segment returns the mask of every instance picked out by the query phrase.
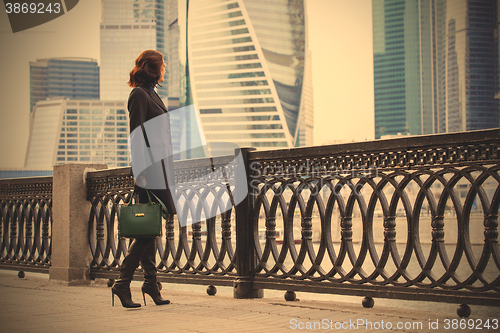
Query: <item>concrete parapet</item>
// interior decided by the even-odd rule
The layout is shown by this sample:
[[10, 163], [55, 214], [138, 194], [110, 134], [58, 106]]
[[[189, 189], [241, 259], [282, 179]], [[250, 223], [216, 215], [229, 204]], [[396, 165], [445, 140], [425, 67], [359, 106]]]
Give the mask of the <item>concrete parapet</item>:
[[91, 259], [91, 253], [88, 238], [88, 220], [91, 203], [86, 200], [86, 192], [85, 175], [87, 171], [107, 169], [107, 164], [66, 164], [54, 166], [53, 171], [53, 194], [52, 215], [53, 219], [52, 232], [52, 247], [51, 266], [49, 270], [49, 276], [51, 280], [60, 281], [69, 285], [83, 284], [88, 282], [89, 270]]

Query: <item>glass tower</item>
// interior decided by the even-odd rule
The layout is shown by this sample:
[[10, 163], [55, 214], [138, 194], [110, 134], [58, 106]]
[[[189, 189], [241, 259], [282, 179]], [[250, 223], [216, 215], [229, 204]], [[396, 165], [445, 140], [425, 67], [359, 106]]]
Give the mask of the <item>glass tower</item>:
[[402, 133], [415, 135], [484, 129], [499, 126], [499, 103], [494, 97], [497, 90], [498, 76], [496, 69], [498, 62], [498, 45], [495, 36], [498, 14], [498, 1], [474, 0], [373, 0], [374, 71], [375, 101], [375, 136], [379, 139], [382, 135]]
[[97, 60], [88, 58], [50, 58], [46, 59], [37, 59], [36, 62], [30, 62], [30, 113], [37, 102], [48, 98], [63, 97], [74, 99], [99, 99], [100, 95], [99, 88], [99, 69]]
[[122, 167], [131, 165], [128, 150], [128, 135], [129, 127], [128, 114], [125, 101], [105, 101], [60, 99], [40, 101], [36, 104], [30, 119], [30, 133], [25, 161], [25, 167], [40, 170], [52, 170], [52, 165], [71, 163], [104, 163], [111, 167]]
[[169, 107], [173, 108], [193, 104], [198, 108], [203, 129], [208, 142], [232, 142], [242, 146], [265, 147], [287, 147], [312, 145], [312, 86], [310, 62], [311, 58], [307, 48], [306, 14], [304, 0], [189, 0], [167, 0], [166, 10], [168, 50], [169, 94]]
[[[164, 21], [164, 9], [163, 0], [102, 0], [102, 18], [100, 26], [101, 91], [101, 100], [127, 100], [131, 89], [127, 84], [130, 72], [134, 66], [134, 61], [141, 52], [148, 49], [154, 49], [165, 54]], [[167, 97], [167, 88], [165, 83], [162, 88], [158, 88], [158, 94], [162, 97]]]
[[470, 1], [462, 0], [460, 1], [442, 1], [443, 11], [443, 18], [441, 22], [443, 34], [442, 43], [442, 56], [439, 62], [442, 76], [441, 85], [440, 132], [447, 132], [477, 130], [496, 127], [500, 126], [499, 120], [500, 116], [499, 103], [494, 97], [497, 90], [498, 79], [496, 70], [498, 62], [498, 56], [495, 39], [498, 14], [498, 1]]

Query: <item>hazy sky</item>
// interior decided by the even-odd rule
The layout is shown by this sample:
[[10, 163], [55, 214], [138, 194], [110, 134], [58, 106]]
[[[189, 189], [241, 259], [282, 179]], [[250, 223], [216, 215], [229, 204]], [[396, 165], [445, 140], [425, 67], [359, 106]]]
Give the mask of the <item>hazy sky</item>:
[[[314, 144], [319, 145], [331, 140], [359, 141], [374, 139], [373, 65], [371, 0], [306, 0], [309, 22], [309, 48], [312, 54], [314, 101]], [[59, 18], [34, 28], [13, 34], [5, 11], [0, 9], [0, 64], [2, 77], [0, 81], [0, 168], [14, 168], [23, 166], [29, 133], [29, 62], [38, 59], [54, 57], [87, 57], [99, 60], [99, 31], [101, 0], [82, 0], [75, 8]]]

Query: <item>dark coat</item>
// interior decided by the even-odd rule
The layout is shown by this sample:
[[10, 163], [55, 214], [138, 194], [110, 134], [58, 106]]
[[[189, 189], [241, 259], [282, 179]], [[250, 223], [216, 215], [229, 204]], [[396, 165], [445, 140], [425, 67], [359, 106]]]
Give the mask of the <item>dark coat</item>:
[[[130, 133], [142, 124], [160, 115], [163, 115], [169, 111], [155, 91], [148, 87], [142, 86], [133, 88], [129, 96], [128, 105], [130, 124]], [[176, 212], [173, 196], [175, 197], [175, 186], [173, 183], [170, 190], [151, 190], [166, 206], [170, 214], [175, 214]], [[162, 164], [167, 172], [173, 175], [174, 170], [173, 157], [162, 160]], [[168, 123], [164, 133], [168, 133], [170, 147], [167, 148], [172, 152], [170, 134], [170, 126]], [[144, 189], [136, 185], [135, 189], [137, 193], [143, 192], [143, 194], [139, 196], [144, 199]]]

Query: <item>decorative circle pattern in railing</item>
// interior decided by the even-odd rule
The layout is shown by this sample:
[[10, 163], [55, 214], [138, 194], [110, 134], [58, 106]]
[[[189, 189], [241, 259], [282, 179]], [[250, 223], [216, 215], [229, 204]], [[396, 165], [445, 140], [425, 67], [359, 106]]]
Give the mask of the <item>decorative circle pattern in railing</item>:
[[40, 177], [36, 178], [9, 179], [0, 181], [0, 266], [4, 265], [22, 270], [27, 270], [48, 272], [51, 262], [52, 209], [52, 177]]
[[[176, 216], [170, 216], [163, 224], [163, 236], [157, 239], [157, 265], [159, 277], [168, 277], [172, 280], [178, 278], [194, 278], [202, 276], [234, 276], [235, 241], [232, 237], [234, 230], [234, 208], [221, 214], [215, 213], [222, 210], [220, 206], [225, 193], [225, 187], [209, 186], [205, 183], [201, 184], [189, 182], [184, 171], [180, 169], [176, 177], [184, 177], [184, 185], [177, 186], [176, 193], [181, 208], [188, 219], [205, 215], [216, 216], [200, 222], [181, 227]], [[130, 240], [118, 237], [119, 205], [129, 201], [133, 186], [133, 180], [130, 168], [118, 170], [110, 176], [109, 171], [93, 172], [87, 180], [89, 192], [88, 196], [92, 206], [89, 218], [90, 242], [93, 259], [91, 266], [91, 275], [96, 276], [106, 275], [109, 270], [116, 273], [128, 248]], [[199, 178], [199, 174], [192, 173], [194, 178]], [[224, 206], [231, 205], [226, 202]]]
[[416, 299], [431, 299], [438, 296], [454, 300], [466, 295], [470, 301], [493, 305], [500, 301], [500, 248], [498, 242], [498, 220], [500, 200], [500, 147], [498, 135], [490, 138], [478, 132], [468, 134], [470, 140], [457, 141], [461, 134], [442, 136], [443, 141], [430, 142], [426, 137], [386, 141], [387, 145], [377, 150], [371, 145], [354, 144], [337, 146], [329, 151], [324, 147], [301, 148], [294, 151], [249, 152], [250, 185], [253, 197], [253, 221], [254, 243], [257, 258], [255, 280], [258, 287], [377, 296], [398, 298], [397, 292]]
[[[158, 267], [161, 278], [172, 282], [191, 283], [232, 284], [274, 289], [379, 297], [495, 305], [500, 304], [500, 250], [498, 242], [498, 219], [500, 199], [500, 130], [461, 133], [329, 146], [270, 151], [245, 150], [244, 159], [246, 164], [249, 195], [245, 201], [228, 212], [181, 229], [176, 219], [165, 221], [163, 237], [158, 240]], [[130, 169], [90, 172], [87, 179], [92, 211], [90, 215], [93, 260], [90, 276], [109, 277], [116, 273], [128, 245], [126, 240], [117, 239], [117, 206], [129, 198], [133, 183]], [[183, 201], [183, 209], [194, 217], [218, 210], [209, 199], [222, 195], [223, 189], [215, 187], [210, 190], [196, 183], [191, 183], [176, 193]], [[198, 170], [187, 162], [185, 166], [176, 170], [176, 181], [181, 183], [206, 174], [206, 170]], [[236, 249], [236, 238], [241, 249]]]
[[499, 165], [487, 167], [449, 167], [436, 169], [383, 171], [366, 175], [341, 174], [335, 177], [308, 177], [263, 178], [254, 183], [255, 189], [254, 223], [255, 244], [258, 256], [257, 273], [274, 278], [361, 284], [408, 286], [427, 288], [465, 289], [478, 291], [487, 290], [499, 291], [500, 270], [497, 221], [500, 199], [500, 186]]

